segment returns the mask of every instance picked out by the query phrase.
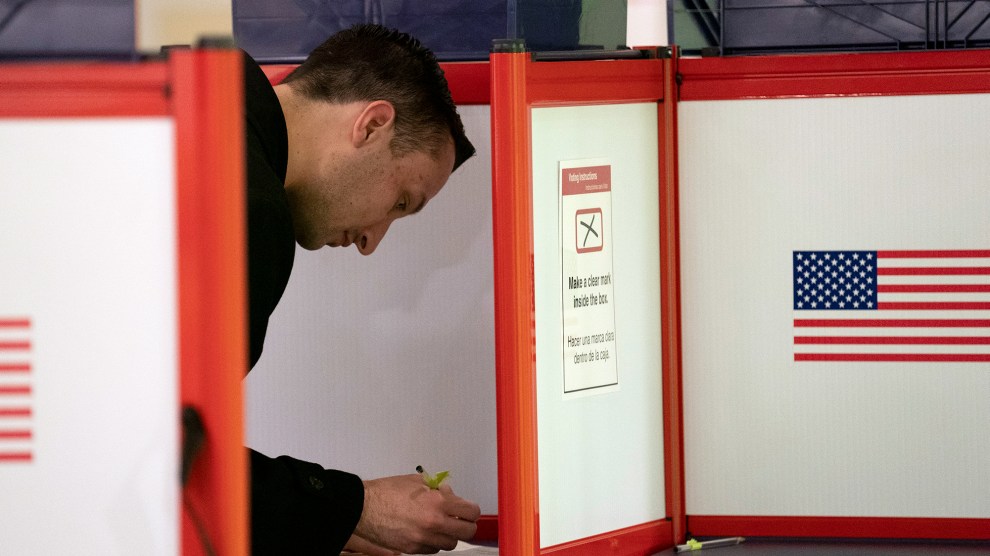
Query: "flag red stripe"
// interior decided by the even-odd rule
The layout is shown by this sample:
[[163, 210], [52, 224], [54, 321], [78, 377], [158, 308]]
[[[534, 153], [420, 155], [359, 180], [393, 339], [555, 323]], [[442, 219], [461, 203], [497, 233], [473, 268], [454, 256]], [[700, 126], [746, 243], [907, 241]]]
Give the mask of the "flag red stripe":
[[0, 386], [0, 395], [8, 395], [27, 394], [31, 394], [31, 387], [28, 385], [18, 385], [12, 386], [9, 385], [5, 386]]
[[0, 417], [29, 417], [31, 414], [31, 408], [0, 408]]
[[885, 267], [883, 268], [877, 268], [877, 274], [881, 276], [936, 275], [990, 275], [990, 267]]
[[990, 302], [878, 302], [877, 307], [880, 310], [986, 310], [990, 309]]
[[990, 250], [887, 250], [883, 251], [877, 251], [877, 258], [971, 258], [990, 257]]
[[32, 369], [29, 363], [0, 363], [0, 372], [28, 372]]
[[830, 354], [799, 353], [794, 355], [794, 361], [831, 361], [854, 362], [990, 362], [990, 354], [842, 354], [838, 353]]
[[990, 292], [990, 284], [943, 284], [921, 285], [907, 285], [881, 284], [876, 287], [879, 293], [979, 293]]
[[896, 327], [961, 328], [990, 327], [990, 319], [865, 319], [861, 320], [855, 319], [794, 319], [794, 327]]
[[31, 346], [30, 341], [0, 341], [0, 350], [30, 350]]
[[32, 454], [29, 452], [0, 452], [0, 462], [19, 461], [32, 461]]
[[820, 336], [814, 337], [798, 336], [794, 338], [794, 344], [857, 344], [872, 345], [876, 344], [909, 345], [927, 344], [936, 345], [990, 345], [990, 337], [941, 337], [919, 336], [892, 337], [884, 336]]
[[33, 436], [30, 430], [0, 430], [0, 439], [29, 439]]
[[0, 328], [30, 328], [30, 320], [26, 318], [0, 318]]

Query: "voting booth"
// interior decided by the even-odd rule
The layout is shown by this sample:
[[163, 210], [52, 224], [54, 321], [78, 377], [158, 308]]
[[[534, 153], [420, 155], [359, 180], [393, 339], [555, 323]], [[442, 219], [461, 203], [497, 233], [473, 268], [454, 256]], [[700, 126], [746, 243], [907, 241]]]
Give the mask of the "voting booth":
[[497, 52], [492, 55], [493, 190], [499, 445], [499, 546], [508, 554], [648, 554], [695, 536], [987, 540], [990, 536], [990, 491], [984, 476], [990, 459], [990, 354], [987, 350], [990, 259], [984, 135], [990, 112], [986, 52], [972, 52], [576, 62], [540, 62], [537, 53]]
[[[990, 350], [990, 194], [984, 132], [990, 125], [990, 72], [985, 51], [686, 59], [665, 47], [589, 53], [534, 53], [512, 40], [499, 42], [489, 62], [443, 64], [456, 103], [490, 107], [491, 238], [494, 303], [494, 392], [445, 392], [473, 404], [473, 395], [494, 397], [497, 447], [463, 448], [459, 467], [497, 458], [497, 489], [497, 510], [479, 521], [479, 541], [497, 541], [502, 555], [650, 555], [694, 536], [990, 540]], [[173, 51], [166, 59], [127, 63], [41, 63], [0, 65], [0, 261], [0, 515], [12, 525], [2, 547], [15, 553], [248, 554], [246, 465], [241, 394], [245, 358], [243, 158], [239, 54], [209, 48]], [[182, 407], [200, 415], [204, 442], [181, 485]], [[458, 271], [466, 301], [446, 292], [421, 306], [432, 315], [440, 305], [491, 305], [483, 281]], [[410, 372], [425, 399], [439, 382], [480, 389], [488, 383], [457, 382], [441, 372], [435, 381]], [[479, 438], [480, 423], [445, 418], [436, 429]], [[418, 333], [401, 312], [383, 312], [374, 323], [394, 322], [394, 335]], [[445, 260], [448, 268], [485, 267], [465, 232], [465, 262]], [[450, 336], [438, 336], [424, 357], [431, 364]], [[418, 438], [415, 456], [444, 450]], [[460, 226], [488, 223], [466, 208]], [[302, 294], [321, 319], [338, 316]], [[325, 287], [325, 268], [314, 263], [316, 288]], [[397, 354], [412, 367], [414, 340]], [[274, 82], [292, 67], [266, 66]], [[465, 120], [474, 134], [482, 107]], [[351, 360], [333, 352], [328, 364]], [[426, 230], [419, 243], [442, 235]]]
[[986, 51], [825, 55], [681, 60], [678, 114], [685, 507], [688, 529], [698, 535], [983, 539], [990, 537], [990, 488], [985, 477], [990, 458], [990, 337], [990, 236], [985, 131], [990, 123], [990, 67]]
[[663, 372], [672, 366], [675, 298], [661, 287], [661, 272], [673, 278], [670, 190], [662, 187], [661, 137], [668, 123], [662, 102], [672, 77], [655, 51], [643, 51], [641, 59], [543, 62], [516, 41], [498, 44], [492, 58], [493, 202], [499, 481], [499, 549], [506, 554], [647, 554], [673, 544], [679, 466], [665, 442], [677, 406]]
[[[243, 445], [240, 382], [245, 364], [243, 161], [240, 54], [234, 50], [196, 49], [173, 52], [167, 59], [128, 63], [92, 62], [41, 62], [0, 64], [0, 261], [0, 486], [0, 515], [5, 524], [4, 554], [247, 554], [247, 466]], [[180, 406], [195, 413], [201, 426], [190, 429], [199, 446], [184, 488], [180, 483]]]

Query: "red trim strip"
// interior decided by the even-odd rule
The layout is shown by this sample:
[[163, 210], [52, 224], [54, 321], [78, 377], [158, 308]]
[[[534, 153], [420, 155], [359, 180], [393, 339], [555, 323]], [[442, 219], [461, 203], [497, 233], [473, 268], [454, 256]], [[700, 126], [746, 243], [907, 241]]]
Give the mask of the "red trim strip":
[[637, 525], [550, 547], [542, 548], [540, 555], [581, 556], [637, 556], [654, 553], [674, 546], [671, 522], [664, 520], [660, 520]]
[[477, 529], [472, 541], [489, 542], [498, 540], [498, 515], [483, 515], [476, 521]]
[[14, 319], [0, 319], [0, 328], [29, 328], [31, 324], [30, 320], [25, 318], [16, 318]]
[[837, 354], [807, 354], [795, 354], [794, 361], [812, 361], [851, 362], [990, 362], [990, 354]]
[[298, 66], [297, 64], [272, 64], [268, 65], [262, 65], [261, 68], [268, 78], [272, 85], [276, 85], [282, 82], [282, 80]]
[[445, 74], [453, 100], [458, 105], [483, 105], [491, 103], [491, 70], [487, 61], [483, 62], [464, 62], [444, 63], [440, 64]]
[[30, 417], [32, 413], [31, 408], [0, 408], [0, 417]]
[[680, 62], [681, 85], [680, 100], [720, 100], [768, 98], [973, 93], [990, 93], [990, 53], [985, 50], [959, 51], [832, 54], [685, 59]]
[[655, 102], [663, 98], [662, 60], [658, 59], [642, 60], [584, 61], [562, 62], [526, 62], [527, 82], [527, 102], [533, 105], [551, 106], [556, 105], [578, 105], [604, 103], [643, 102]]
[[698, 516], [688, 515], [688, 523], [692, 534], [698, 536], [747, 536], [848, 538], [925, 539], [990, 540], [990, 519], [948, 518], [880, 517], [803, 517], [781, 516]]
[[0, 462], [31, 462], [33, 458], [32, 454], [29, 452], [0, 452]]
[[118, 116], [163, 116], [168, 114], [169, 107], [167, 93], [168, 74], [166, 64], [157, 62], [112, 64], [108, 63], [16, 64], [0, 65], [0, 117], [27, 117], [46, 118]]
[[33, 433], [29, 430], [0, 430], [0, 439], [31, 439]]
[[499, 552], [516, 556], [534, 556], [539, 549], [536, 395], [534, 331], [533, 253], [530, 110], [526, 103], [526, 73], [528, 57], [525, 53], [498, 53], [491, 56], [492, 106], [491, 110], [492, 158], [493, 237], [505, 239], [495, 242], [493, 251], [494, 269], [496, 360], [498, 494], [500, 515], [513, 517], [502, 521], [499, 528]]

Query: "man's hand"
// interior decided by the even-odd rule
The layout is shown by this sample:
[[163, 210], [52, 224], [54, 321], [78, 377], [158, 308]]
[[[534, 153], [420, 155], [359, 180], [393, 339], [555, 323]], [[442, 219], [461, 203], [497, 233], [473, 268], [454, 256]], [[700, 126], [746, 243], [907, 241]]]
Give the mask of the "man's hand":
[[381, 547], [355, 534], [350, 537], [344, 549], [344, 553], [353, 553], [368, 556], [399, 556], [399, 553], [387, 548]]
[[362, 540], [381, 548], [385, 548], [411, 554], [430, 554], [454, 548], [459, 540], [467, 540], [473, 537], [477, 528], [476, 521], [480, 515], [479, 505], [454, 495], [450, 487], [445, 485], [436, 490], [429, 489], [420, 475], [412, 474], [365, 481], [365, 498], [363, 512], [354, 534]]

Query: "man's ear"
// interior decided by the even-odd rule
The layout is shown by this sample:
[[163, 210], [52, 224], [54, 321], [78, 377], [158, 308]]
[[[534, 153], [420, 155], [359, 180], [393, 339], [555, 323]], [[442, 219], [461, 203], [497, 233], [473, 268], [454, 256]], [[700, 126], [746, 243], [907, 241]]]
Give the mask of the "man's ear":
[[352, 142], [356, 148], [379, 140], [390, 140], [395, 118], [395, 108], [390, 102], [383, 100], [376, 100], [368, 103], [359, 113], [354, 122], [352, 133]]

